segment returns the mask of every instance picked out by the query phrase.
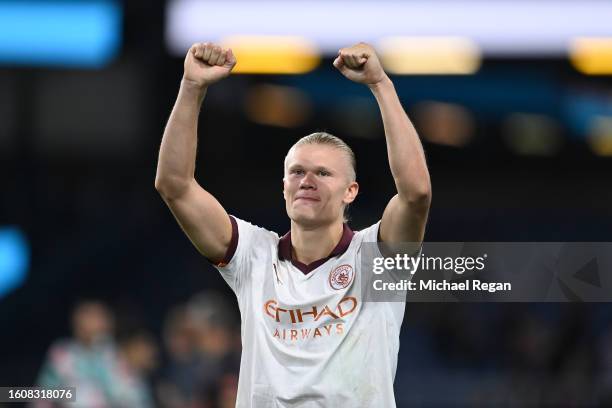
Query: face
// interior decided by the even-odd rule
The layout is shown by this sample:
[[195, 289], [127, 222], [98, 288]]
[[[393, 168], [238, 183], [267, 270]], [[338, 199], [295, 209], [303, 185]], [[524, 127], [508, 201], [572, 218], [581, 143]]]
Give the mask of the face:
[[88, 344], [100, 338], [110, 335], [112, 328], [112, 318], [107, 308], [102, 304], [95, 302], [87, 302], [79, 305], [75, 311], [73, 317], [73, 325], [75, 336], [81, 341]]
[[287, 159], [283, 184], [283, 193], [286, 203], [286, 209], [290, 219], [298, 224], [309, 227], [315, 227], [335, 222], [343, 219], [344, 207], [354, 200], [358, 191], [358, 184], [351, 180], [351, 165], [346, 153], [336, 147], [325, 145], [312, 144], [300, 146], [290, 151]]
[[144, 373], [150, 372], [155, 369], [158, 363], [157, 359], [158, 355], [157, 345], [151, 339], [146, 336], [140, 336], [132, 339], [126, 344], [123, 345], [122, 350], [127, 360], [132, 367], [138, 371]]

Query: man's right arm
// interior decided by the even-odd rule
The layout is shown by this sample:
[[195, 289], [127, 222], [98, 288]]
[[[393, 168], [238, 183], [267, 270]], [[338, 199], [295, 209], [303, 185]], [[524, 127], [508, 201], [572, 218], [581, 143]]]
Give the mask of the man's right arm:
[[229, 216], [218, 201], [198, 184], [194, 177], [197, 145], [197, 133], [198, 117], [208, 86], [228, 76], [237, 62], [231, 50], [226, 50], [209, 43], [199, 43], [193, 45], [188, 52], [184, 64], [185, 69], [178, 96], [168, 122], [163, 136], [159, 155], [155, 186], [185, 233], [201, 254], [213, 261], [221, 261], [228, 250], [232, 236], [232, 228]]

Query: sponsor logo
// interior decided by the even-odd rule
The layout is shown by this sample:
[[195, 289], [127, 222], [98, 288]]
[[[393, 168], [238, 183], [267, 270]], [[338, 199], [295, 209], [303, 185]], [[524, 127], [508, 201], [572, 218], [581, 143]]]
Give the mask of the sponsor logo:
[[334, 268], [330, 273], [329, 278], [330, 285], [333, 289], [338, 290], [343, 289], [349, 286], [352, 281], [354, 277], [353, 266], [346, 264]]
[[311, 320], [317, 323], [323, 316], [328, 316], [332, 319], [340, 319], [354, 312], [357, 307], [357, 299], [351, 296], [347, 296], [340, 300], [336, 306], [331, 308], [327, 305], [320, 306], [314, 305], [310, 307], [303, 309], [298, 308], [294, 309], [279, 308], [277, 300], [268, 300], [264, 305], [264, 312], [277, 322], [289, 323], [296, 324]]
[[334, 324], [330, 324], [315, 328], [290, 329], [280, 328], [276, 328], [272, 336], [280, 340], [294, 342], [298, 341], [315, 340], [324, 337], [343, 335], [345, 330], [343, 323], [338, 323]]
[[322, 338], [343, 336], [346, 331], [345, 324], [350, 322], [347, 317], [357, 311], [358, 300], [351, 296], [345, 296], [335, 306], [325, 305], [314, 305], [301, 308], [282, 308], [276, 300], [270, 299], [264, 303], [264, 313], [273, 321], [281, 324], [270, 327], [272, 337], [287, 343], [294, 343], [310, 341], [315, 341]]

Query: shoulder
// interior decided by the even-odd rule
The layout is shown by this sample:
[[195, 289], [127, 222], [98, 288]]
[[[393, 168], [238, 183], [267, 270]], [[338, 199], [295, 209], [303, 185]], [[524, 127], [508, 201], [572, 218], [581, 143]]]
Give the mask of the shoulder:
[[59, 361], [63, 360], [73, 353], [76, 349], [75, 345], [73, 341], [69, 339], [59, 339], [54, 342], [49, 348], [48, 352], [48, 356], [51, 360], [55, 361]]
[[353, 238], [353, 242], [360, 244], [366, 242], [373, 243], [378, 241], [378, 236], [380, 224], [380, 220], [375, 223], [367, 227], [356, 232]]
[[367, 227], [357, 231], [354, 234], [347, 252], [359, 256], [364, 250], [364, 248], [378, 248], [378, 245], [367, 245], [369, 244], [373, 244], [378, 242], [378, 233], [379, 229], [380, 221], [377, 222]]
[[251, 244], [261, 241], [263, 243], [268, 243], [273, 242], [278, 243], [279, 237], [277, 233], [249, 222], [241, 219], [232, 215], [231, 218], [235, 220], [237, 227], [239, 245], [241, 240], [246, 241]]
[[232, 236], [229, 248], [223, 260], [214, 266], [223, 268], [229, 265], [242, 264], [255, 253], [261, 253], [271, 251], [278, 245], [279, 237], [276, 233], [231, 215], [230, 218], [232, 225]]

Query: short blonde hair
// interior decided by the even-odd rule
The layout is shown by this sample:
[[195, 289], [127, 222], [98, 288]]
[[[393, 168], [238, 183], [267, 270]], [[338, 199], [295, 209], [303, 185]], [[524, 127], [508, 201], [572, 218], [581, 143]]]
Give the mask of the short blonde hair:
[[350, 163], [350, 170], [351, 172], [349, 176], [351, 182], [356, 180], [356, 159], [353, 151], [343, 140], [329, 133], [321, 131], [322, 132], [316, 132], [303, 137], [296, 142], [289, 150], [285, 158], [284, 165], [286, 171], [287, 167], [287, 161], [290, 153], [300, 146], [305, 145], [317, 144], [330, 146], [342, 150], [346, 155]]

